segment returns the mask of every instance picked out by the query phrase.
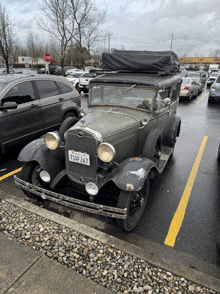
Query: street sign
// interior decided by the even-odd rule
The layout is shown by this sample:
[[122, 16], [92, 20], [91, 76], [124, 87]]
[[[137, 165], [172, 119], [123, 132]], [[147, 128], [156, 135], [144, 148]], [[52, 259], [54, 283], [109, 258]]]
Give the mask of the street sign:
[[44, 58], [44, 59], [46, 62], [50, 62], [51, 61], [51, 57], [49, 53], [45, 53]]

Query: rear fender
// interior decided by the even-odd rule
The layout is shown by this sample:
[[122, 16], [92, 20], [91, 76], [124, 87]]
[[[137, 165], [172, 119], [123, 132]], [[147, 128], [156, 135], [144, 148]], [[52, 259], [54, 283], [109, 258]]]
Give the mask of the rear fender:
[[51, 177], [51, 181], [53, 180], [58, 173], [65, 169], [65, 151], [60, 148], [57, 149], [52, 151], [47, 148], [44, 142], [44, 138], [40, 138], [38, 139], [33, 141], [24, 147], [20, 153], [18, 157], [18, 160], [24, 162], [35, 161], [39, 163], [42, 167], [43, 169], [49, 173]]
[[143, 158], [135, 157], [133, 158], [127, 159], [121, 163], [117, 170], [112, 179], [116, 185], [116, 186], [122, 190], [129, 191], [136, 191], [140, 190], [143, 186], [146, 179], [149, 174], [150, 178], [154, 174], [150, 175], [152, 170], [152, 173], [156, 172], [156, 168], [154, 162], [147, 158]]

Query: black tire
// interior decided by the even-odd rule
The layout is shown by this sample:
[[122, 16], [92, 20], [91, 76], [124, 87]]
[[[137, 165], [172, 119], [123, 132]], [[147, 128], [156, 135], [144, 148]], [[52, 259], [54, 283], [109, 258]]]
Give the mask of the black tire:
[[128, 214], [127, 218], [125, 219], [117, 219], [117, 223], [119, 227], [128, 232], [132, 231], [139, 223], [143, 215], [144, 211], [146, 207], [148, 196], [149, 196], [150, 184], [149, 175], [145, 181], [143, 188], [139, 191], [135, 191], [131, 192], [121, 190], [121, 191], [118, 198], [117, 207], [120, 208], [127, 208]]
[[77, 83], [75, 87], [76, 90], [80, 93], [81, 93], [81, 88], [79, 87], [79, 83]]
[[217, 158], [220, 162], [220, 145], [219, 145], [217, 157]]
[[160, 130], [156, 129], [153, 129], [149, 134], [146, 140], [143, 150], [142, 157], [146, 157], [155, 162], [160, 156], [161, 155], [162, 143], [162, 139]]
[[[21, 179], [31, 184], [33, 184], [40, 187], [47, 188], [48, 184], [47, 184], [41, 180], [39, 175], [42, 168], [38, 162], [32, 161], [30, 162], [25, 162], [23, 166], [19, 176], [20, 178]], [[37, 202], [41, 202], [43, 201], [41, 197], [34, 194], [30, 192], [23, 189], [22, 190], [25, 195], [32, 199], [39, 201]]]
[[83, 92], [86, 94], [90, 93], [89, 92], [89, 90], [87, 89], [83, 89]]
[[208, 98], [208, 104], [214, 103], [213, 102], [213, 100], [210, 95]]
[[63, 123], [67, 118], [71, 117], [72, 118], [76, 118], [76, 115], [72, 112], [67, 112], [63, 117]]
[[164, 140], [164, 145], [167, 146], [174, 148], [175, 147], [176, 139], [177, 135], [180, 135], [178, 134], [179, 128], [179, 123], [177, 119], [174, 119], [171, 124], [168, 132]]
[[61, 141], [64, 141], [64, 133], [71, 127], [76, 123], [77, 123], [79, 119], [74, 116], [75, 117], [69, 117], [63, 121], [63, 122], [60, 127], [59, 131], [59, 135], [61, 139]]

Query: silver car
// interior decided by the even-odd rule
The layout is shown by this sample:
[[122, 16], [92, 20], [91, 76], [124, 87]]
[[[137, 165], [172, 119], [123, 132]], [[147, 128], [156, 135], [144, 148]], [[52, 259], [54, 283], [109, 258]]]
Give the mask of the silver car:
[[208, 103], [212, 103], [215, 102], [220, 101], [220, 74], [215, 80], [211, 86], [210, 89], [210, 91], [208, 99]]
[[191, 100], [193, 96], [197, 97], [199, 93], [200, 90], [199, 89], [200, 86], [199, 83], [194, 80], [194, 78], [186, 77], [188, 78], [183, 78], [183, 79], [180, 92], [180, 98], [187, 97], [189, 102]]

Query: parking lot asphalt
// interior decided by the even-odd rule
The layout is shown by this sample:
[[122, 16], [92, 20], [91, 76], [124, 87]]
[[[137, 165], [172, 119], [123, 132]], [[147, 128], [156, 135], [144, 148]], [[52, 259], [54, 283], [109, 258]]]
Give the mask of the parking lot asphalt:
[[0, 293], [92, 293], [162, 293], [220, 293], [220, 272], [218, 267], [210, 267], [210, 275], [198, 270], [163, 257], [163, 249], [153, 252], [151, 247], [143, 249], [65, 217], [37, 206], [24, 199], [17, 198], [5, 191], [0, 191]]

